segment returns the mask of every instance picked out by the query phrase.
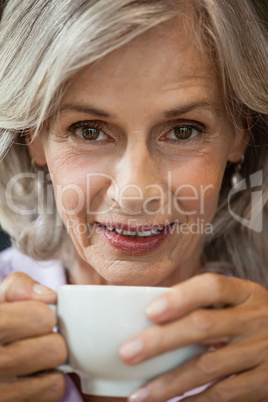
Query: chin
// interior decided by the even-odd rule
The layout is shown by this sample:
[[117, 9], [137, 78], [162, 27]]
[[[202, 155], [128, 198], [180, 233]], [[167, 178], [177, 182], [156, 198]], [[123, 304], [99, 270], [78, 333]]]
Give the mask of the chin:
[[130, 274], [129, 269], [128, 272], [122, 272], [118, 271], [116, 272], [102, 271], [100, 274], [105, 281], [108, 285], [121, 286], [156, 286], [165, 279], [161, 278], [155, 276], [149, 275], [144, 272], [141, 272]]

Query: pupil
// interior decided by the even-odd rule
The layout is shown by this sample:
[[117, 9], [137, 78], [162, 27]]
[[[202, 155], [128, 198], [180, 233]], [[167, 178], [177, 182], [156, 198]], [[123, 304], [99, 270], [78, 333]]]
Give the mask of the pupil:
[[179, 139], [189, 139], [192, 134], [192, 128], [188, 127], [178, 127], [174, 129], [175, 136]]
[[99, 134], [99, 129], [89, 128], [85, 128], [82, 130], [82, 134], [84, 138], [90, 140], [94, 140], [98, 138]]

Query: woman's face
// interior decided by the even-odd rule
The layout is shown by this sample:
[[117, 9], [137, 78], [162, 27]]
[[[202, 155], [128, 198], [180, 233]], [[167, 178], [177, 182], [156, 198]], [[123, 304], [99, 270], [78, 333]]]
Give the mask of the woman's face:
[[221, 87], [211, 63], [189, 38], [178, 29], [167, 27], [155, 28], [79, 72], [71, 81], [62, 103], [59, 115], [52, 120], [49, 131], [31, 144], [30, 151], [36, 162], [40, 164], [47, 163], [52, 178], [57, 206], [78, 252], [80, 261], [77, 273], [78, 282], [91, 282], [93, 268], [105, 283], [125, 285], [171, 285], [193, 275], [200, 265], [200, 259], [204, 237], [214, 231], [211, 222], [216, 212], [222, 179], [227, 161], [237, 162], [246, 148], [242, 129], [235, 130], [228, 117], [224, 106]]

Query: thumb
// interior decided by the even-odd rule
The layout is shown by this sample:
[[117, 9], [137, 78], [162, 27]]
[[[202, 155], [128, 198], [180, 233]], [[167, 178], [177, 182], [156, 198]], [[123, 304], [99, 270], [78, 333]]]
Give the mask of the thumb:
[[7, 302], [29, 300], [37, 300], [52, 304], [56, 303], [57, 299], [57, 294], [53, 290], [42, 285], [35, 281], [27, 275], [21, 272], [14, 272], [5, 278], [0, 284], [0, 303]]

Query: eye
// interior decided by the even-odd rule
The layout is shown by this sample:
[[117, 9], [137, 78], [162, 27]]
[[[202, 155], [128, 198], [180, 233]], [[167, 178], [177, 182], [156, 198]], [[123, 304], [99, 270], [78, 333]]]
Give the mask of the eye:
[[197, 136], [204, 131], [202, 127], [201, 126], [189, 125], [185, 125], [183, 126], [176, 126], [165, 135], [166, 140], [167, 139], [176, 140], [188, 140], [193, 138]]
[[72, 125], [68, 128], [68, 132], [69, 131], [78, 137], [85, 140], [90, 141], [98, 141], [109, 140], [107, 139], [111, 138], [102, 131], [102, 127], [100, 123], [95, 122], [91, 121], [93, 122], [79, 122]]

